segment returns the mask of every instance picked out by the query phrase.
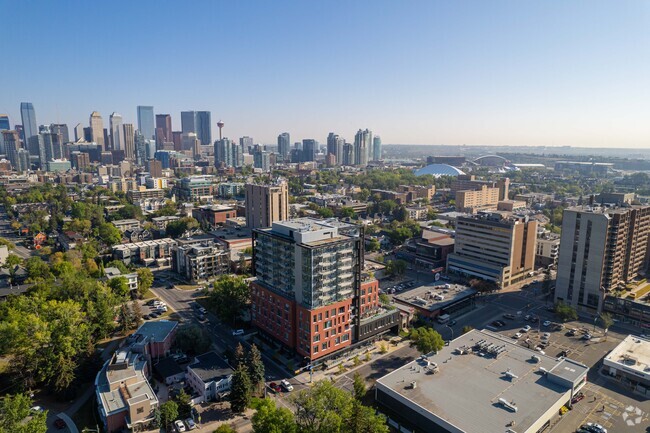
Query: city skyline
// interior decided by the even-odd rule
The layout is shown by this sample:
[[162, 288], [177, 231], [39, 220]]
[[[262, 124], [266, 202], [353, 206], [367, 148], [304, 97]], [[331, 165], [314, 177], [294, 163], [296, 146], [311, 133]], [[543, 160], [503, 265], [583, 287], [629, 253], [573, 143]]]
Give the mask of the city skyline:
[[[90, 113], [97, 110], [106, 120], [112, 112], [122, 113], [125, 123], [137, 124], [136, 106], [153, 105], [155, 114], [171, 113], [174, 130], [180, 130], [180, 111], [211, 111], [211, 130], [221, 118], [226, 124], [224, 135], [234, 139], [247, 135], [264, 144], [276, 143], [278, 133], [288, 130], [295, 139], [314, 138], [322, 142], [332, 130], [349, 140], [360, 126], [381, 133], [383, 144], [526, 145], [650, 148], [649, 103], [650, 60], [638, 54], [650, 41], [647, 26], [650, 4], [635, 2], [551, 2], [528, 4], [510, 1], [483, 3], [414, 2], [397, 7], [388, 2], [309, 4], [295, 2], [243, 3], [194, 2], [190, 8], [176, 8], [173, 2], [123, 2], [86, 8], [74, 1], [61, 6], [39, 1], [15, 4], [16, 16], [29, 14], [33, 29], [45, 29], [50, 22], [60, 23], [57, 34], [43, 31], [21, 32], [21, 20], [5, 23], [1, 35], [17, 56], [21, 67], [7, 71], [0, 111], [9, 115], [12, 126], [20, 122], [20, 102], [33, 102], [40, 124], [86, 123]], [[182, 47], [183, 57], [197, 59], [203, 68], [188, 68], [186, 62], [172, 62], [162, 69], [153, 60]], [[61, 45], [77, 52], [75, 61], [58, 55]], [[179, 23], [163, 32], [155, 24], [172, 19]], [[94, 26], [98, 22], [119, 22], [117, 27]], [[217, 29], [210, 23], [219, 15], [221, 24]], [[202, 49], [202, 45], [217, 47], [211, 54]], [[119, 67], [105, 60], [120, 57]], [[280, 20], [292, 24], [283, 28], [276, 25]]]

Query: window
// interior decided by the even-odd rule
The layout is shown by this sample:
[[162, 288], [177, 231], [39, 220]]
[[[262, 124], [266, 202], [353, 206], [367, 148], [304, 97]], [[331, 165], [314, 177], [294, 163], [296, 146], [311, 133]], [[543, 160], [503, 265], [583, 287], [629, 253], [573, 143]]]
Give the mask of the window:
[[342, 336], [342, 341], [344, 341], [344, 342], [349, 340], [349, 334], [346, 334]]
[[313, 353], [318, 353], [318, 349], [319, 349], [318, 345], [314, 345], [313, 348]]
[[321, 321], [322, 321], [322, 313], [319, 313], [318, 316], [318, 320]]
[[322, 350], [326, 350], [327, 348], [327, 343], [323, 343], [322, 346]]
[[317, 323], [315, 326], [315, 332], [319, 332], [319, 326]]
[[331, 315], [334, 316], [336, 315], [336, 309], [332, 309], [331, 311]]
[[339, 314], [343, 314], [345, 311], [345, 307], [340, 307], [338, 311]]
[[329, 318], [329, 311], [326, 311], [325, 314], [325, 318]]
[[332, 327], [332, 322], [333, 321], [329, 320], [324, 323], [324, 329], [327, 329]]
[[313, 337], [313, 342], [319, 342], [320, 340], [320, 334], [318, 334]]
[[313, 321], [314, 323], [317, 322], [317, 317], [315, 314], [313, 317]]

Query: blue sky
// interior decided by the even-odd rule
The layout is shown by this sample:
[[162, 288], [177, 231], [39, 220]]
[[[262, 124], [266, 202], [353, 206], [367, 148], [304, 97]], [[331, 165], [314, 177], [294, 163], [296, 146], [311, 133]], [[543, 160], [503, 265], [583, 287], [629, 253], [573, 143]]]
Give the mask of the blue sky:
[[289, 131], [293, 141], [311, 137], [323, 142], [329, 130], [351, 139], [358, 128], [370, 128], [387, 143], [440, 144], [554, 145], [609, 147], [650, 147], [650, 3], [636, 0], [534, 1], [433, 1], [197, 1], [5, 1], [2, 9], [12, 14], [0, 27], [4, 56], [0, 72], [0, 112], [9, 113], [11, 124], [20, 123], [19, 103], [26, 100], [34, 103], [38, 122], [88, 123], [89, 114], [97, 109], [107, 123], [110, 112], [119, 111], [126, 121], [135, 122], [136, 105], [154, 105], [156, 113], [171, 113], [175, 129], [180, 129], [180, 110], [211, 110], [213, 123], [223, 118], [227, 137], [252, 136], [256, 142], [274, 143], [279, 132]]

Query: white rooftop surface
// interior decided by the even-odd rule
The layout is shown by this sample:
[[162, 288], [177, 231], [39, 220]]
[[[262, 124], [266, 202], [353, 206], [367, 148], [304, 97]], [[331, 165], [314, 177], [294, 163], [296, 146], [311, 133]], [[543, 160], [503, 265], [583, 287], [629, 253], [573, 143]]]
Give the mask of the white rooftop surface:
[[623, 365], [627, 368], [638, 372], [642, 375], [646, 375], [650, 374], [650, 340], [629, 334], [624, 340], [605, 357], [605, 360]]
[[[510, 339], [488, 331], [473, 330], [453, 341], [437, 354], [428, 356], [428, 361], [438, 364], [439, 371], [434, 374], [427, 373], [426, 362], [416, 360], [378, 380], [378, 384], [384, 385], [425, 410], [468, 433], [478, 433], [507, 431], [505, 425], [514, 420], [516, 431], [526, 431], [570, 389], [550, 381], [547, 376], [540, 372], [540, 367], [550, 370], [562, 362], [549, 356], [543, 355], [516, 344]], [[475, 346], [480, 339], [497, 346], [503, 346], [505, 350], [496, 358], [488, 353], [482, 356], [476, 352], [467, 354], [458, 354], [456, 349], [463, 346]], [[515, 404], [519, 410], [515, 412], [499, 403], [500, 397]], [[585, 372], [587, 367], [568, 361], [578, 370]], [[512, 378], [505, 374], [508, 370], [518, 378]], [[414, 390], [411, 385], [414, 380], [418, 384]], [[533, 354], [537, 356], [539, 361], [532, 359]]]

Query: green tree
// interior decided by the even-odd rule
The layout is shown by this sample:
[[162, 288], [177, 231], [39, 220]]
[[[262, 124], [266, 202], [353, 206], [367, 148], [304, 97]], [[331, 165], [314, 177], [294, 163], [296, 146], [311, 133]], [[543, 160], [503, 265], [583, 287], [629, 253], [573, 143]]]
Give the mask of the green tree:
[[113, 260], [107, 263], [106, 262], [105, 268], [113, 267], [118, 269], [119, 270], [121, 274], [125, 274], [129, 273], [129, 270], [125, 264], [120, 260]]
[[179, 412], [178, 404], [172, 400], [168, 400], [167, 402], [160, 404], [159, 409], [160, 411], [161, 423], [165, 428], [169, 428], [176, 419], [178, 418]]
[[110, 247], [121, 242], [122, 238], [122, 233], [113, 224], [104, 222], [98, 226], [98, 236], [104, 243]]
[[138, 268], [136, 272], [138, 277], [138, 292], [142, 297], [146, 294], [153, 284], [154, 278], [152, 271], [148, 268]]
[[320, 207], [317, 209], [317, 213], [323, 218], [331, 218], [334, 216], [334, 212], [329, 208], [325, 207]]
[[204, 353], [210, 349], [211, 343], [210, 337], [205, 329], [205, 328], [195, 325], [191, 325], [187, 326], [184, 326], [179, 329], [174, 343], [175, 347], [183, 352], [196, 355]]
[[15, 395], [6, 395], [0, 402], [0, 433], [45, 433], [47, 429], [46, 419], [48, 411], [32, 413], [30, 409], [33, 403], [30, 397], [24, 394], [17, 394]]
[[380, 242], [376, 239], [373, 238], [369, 240], [367, 248], [366, 247], [367, 251], [372, 252], [379, 251], [380, 247], [381, 247]]
[[578, 320], [578, 315], [576, 309], [571, 306], [562, 302], [558, 302], [555, 306], [555, 313], [561, 321], [565, 322], [572, 320]]
[[386, 418], [382, 415], [376, 415], [375, 411], [373, 408], [365, 406], [358, 400], [353, 400], [351, 406], [351, 415], [347, 418], [342, 431], [348, 433], [388, 433], [389, 429], [386, 423]]
[[250, 289], [247, 282], [240, 276], [225, 275], [220, 277], [214, 284], [214, 288], [208, 295], [208, 306], [217, 313], [218, 316], [227, 323], [232, 324], [236, 324], [248, 306], [250, 299]]
[[242, 344], [238, 343], [236, 347], [234, 352], [232, 366], [236, 369], [241, 366], [245, 366], [246, 359], [246, 355]]
[[167, 225], [166, 230], [166, 235], [173, 238], [177, 238], [183, 236], [183, 234], [189, 230], [199, 228], [199, 224], [197, 220], [191, 217], [184, 217], [177, 220], [171, 222]]
[[18, 265], [22, 265], [23, 263], [23, 259], [18, 256], [14, 254], [9, 254], [6, 259], [4, 267], [11, 269], [12, 268]]
[[259, 350], [255, 344], [252, 344], [247, 357], [247, 363], [248, 371], [251, 382], [252, 388], [259, 392], [263, 388], [265, 379], [265, 367]]
[[0, 237], [0, 245], [8, 246], [7, 247], [9, 251], [16, 249], [15, 248], [15, 244], [4, 238]]
[[602, 326], [604, 330], [605, 339], [607, 339], [608, 332], [609, 328], [613, 325], [614, 321], [610, 313], [600, 313], [600, 318], [602, 322]]
[[126, 303], [123, 303], [120, 308], [118, 315], [118, 323], [123, 334], [125, 334], [134, 327], [134, 323], [132, 315]]
[[133, 300], [130, 305], [131, 318], [133, 323], [133, 329], [137, 328], [142, 324], [143, 320], [143, 313], [140, 305], [138, 301], [137, 300]]
[[250, 405], [251, 399], [251, 381], [246, 368], [244, 365], [240, 365], [233, 374], [230, 394], [231, 410], [235, 413], [241, 413]]
[[285, 408], [278, 408], [273, 400], [268, 399], [255, 399], [252, 406], [256, 411], [252, 418], [253, 431], [256, 433], [297, 433], [297, 427], [293, 413], [289, 410]]
[[427, 353], [440, 351], [444, 346], [445, 342], [440, 334], [432, 328], [428, 327], [420, 327], [411, 331], [410, 337], [413, 343], [417, 348], [420, 353], [427, 354]]
[[390, 298], [387, 294], [383, 293], [379, 295], [379, 300], [382, 305], [389, 305], [390, 303]]
[[25, 267], [27, 271], [29, 281], [34, 282], [43, 281], [47, 281], [51, 279], [52, 275], [50, 271], [50, 267], [47, 262], [43, 261], [40, 257], [30, 257], [25, 263]]
[[364, 380], [358, 372], [355, 372], [353, 378], [353, 394], [355, 398], [360, 401], [365, 397], [367, 391], [366, 389], [366, 385]]
[[182, 389], [178, 394], [175, 399], [178, 407], [178, 413], [180, 418], [185, 419], [191, 416], [191, 411], [192, 407], [191, 400], [191, 396], [186, 393], [184, 389]]
[[343, 218], [353, 218], [355, 215], [354, 209], [350, 207], [341, 207], [338, 212], [340, 217]]
[[123, 276], [118, 276], [108, 280], [107, 284], [111, 289], [115, 295], [121, 298], [126, 298], [130, 291], [127, 278]]

